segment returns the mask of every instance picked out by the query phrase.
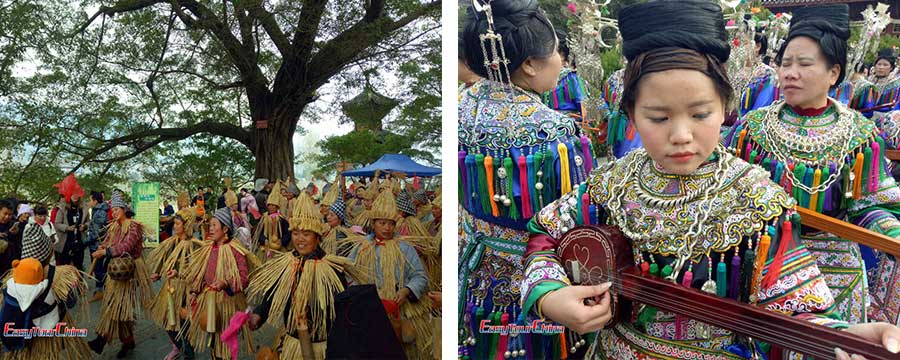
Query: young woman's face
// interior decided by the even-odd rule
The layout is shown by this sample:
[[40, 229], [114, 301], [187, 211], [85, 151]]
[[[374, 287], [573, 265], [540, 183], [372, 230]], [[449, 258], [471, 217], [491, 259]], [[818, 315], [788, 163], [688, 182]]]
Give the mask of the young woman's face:
[[328, 225], [332, 227], [336, 227], [341, 224], [339, 223], [341, 222], [339, 217], [333, 212], [329, 210], [326, 214], [325, 218]]
[[889, 61], [885, 59], [879, 59], [875, 64], [875, 72], [876, 76], [880, 77], [884, 77], [889, 75], [892, 69]]
[[312, 231], [306, 230], [295, 230], [297, 229], [291, 231], [291, 239], [294, 247], [301, 256], [310, 254], [318, 247], [319, 241], [319, 235]]
[[794, 107], [803, 108], [819, 108], [827, 104], [827, 95], [831, 86], [835, 84], [840, 73], [840, 66], [836, 64], [830, 67], [817, 42], [805, 36], [799, 36], [790, 41], [784, 51], [781, 64], [778, 69], [780, 84], [786, 103]]
[[176, 218], [173, 222], [173, 228], [174, 234], [180, 236], [184, 234], [184, 225], [182, 221], [178, 218]]
[[392, 239], [394, 234], [395, 225], [395, 221], [386, 219], [376, 219], [373, 223], [373, 229], [377, 237], [384, 240]]
[[682, 175], [691, 174], [708, 158], [718, 144], [720, 127], [724, 120], [724, 104], [714, 85], [713, 80], [700, 71], [676, 69], [648, 74], [639, 80], [632, 120], [650, 157], [667, 172]]

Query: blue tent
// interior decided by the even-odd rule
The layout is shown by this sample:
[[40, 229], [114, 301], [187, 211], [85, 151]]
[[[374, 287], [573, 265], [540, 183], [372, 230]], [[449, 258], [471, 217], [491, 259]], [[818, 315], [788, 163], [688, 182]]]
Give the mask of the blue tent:
[[397, 154], [386, 154], [370, 165], [357, 169], [345, 171], [341, 174], [344, 176], [360, 176], [369, 177], [374, 176], [375, 170], [381, 170], [382, 174], [386, 175], [390, 172], [401, 172], [411, 177], [414, 176], [427, 177], [441, 175], [441, 169], [422, 165], [415, 162], [405, 155]]

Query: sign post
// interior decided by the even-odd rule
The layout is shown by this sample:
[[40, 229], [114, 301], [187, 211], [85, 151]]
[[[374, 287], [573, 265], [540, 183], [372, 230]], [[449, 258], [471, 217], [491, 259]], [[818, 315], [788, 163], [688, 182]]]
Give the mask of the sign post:
[[132, 195], [133, 207], [135, 214], [135, 219], [145, 226], [144, 247], [156, 248], [159, 244], [159, 212], [160, 184], [157, 182], [140, 182], [132, 184]]

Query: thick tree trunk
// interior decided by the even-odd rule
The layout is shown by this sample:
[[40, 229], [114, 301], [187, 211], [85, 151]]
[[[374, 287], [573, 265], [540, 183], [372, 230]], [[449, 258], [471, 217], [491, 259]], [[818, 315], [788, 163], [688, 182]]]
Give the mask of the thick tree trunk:
[[268, 121], [268, 127], [264, 129], [254, 129], [256, 139], [255, 154], [256, 164], [255, 177], [273, 180], [281, 179], [282, 180], [293, 178], [294, 174], [293, 164], [294, 160], [294, 154], [292, 140], [295, 119], [274, 118]]

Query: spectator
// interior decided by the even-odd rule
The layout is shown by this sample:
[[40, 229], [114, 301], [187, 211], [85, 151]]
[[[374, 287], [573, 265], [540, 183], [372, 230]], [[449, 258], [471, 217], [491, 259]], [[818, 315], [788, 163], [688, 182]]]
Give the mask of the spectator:
[[57, 261], [58, 265], [73, 265], [80, 270], [84, 272], [84, 245], [82, 242], [82, 236], [87, 227], [84, 221], [84, 215], [83, 210], [79, 203], [80, 197], [76, 194], [71, 196], [71, 200], [67, 203], [63, 199], [56, 217], [55, 225], [60, 245], [56, 246], [55, 249], [59, 249], [57, 256]]
[[162, 215], [165, 216], [173, 216], [175, 213], [173, 206], [166, 200], [164, 200], [163, 205], [164, 205], [164, 209]]
[[11, 269], [11, 264], [14, 259], [19, 259], [21, 252], [21, 234], [24, 229], [20, 229], [18, 222], [13, 221], [14, 205], [7, 200], [0, 200], [0, 274], [4, 274]]
[[[91, 208], [91, 221], [89, 224], [86, 242], [91, 253], [95, 252], [105, 237], [108, 223], [109, 204], [105, 202], [101, 194], [96, 192], [91, 192], [91, 199], [89, 204]], [[94, 270], [94, 275], [97, 279], [97, 282], [94, 297], [89, 301], [93, 302], [98, 301], [103, 298], [103, 291], [105, 282], [106, 266], [106, 260], [103, 258], [97, 261]]]

